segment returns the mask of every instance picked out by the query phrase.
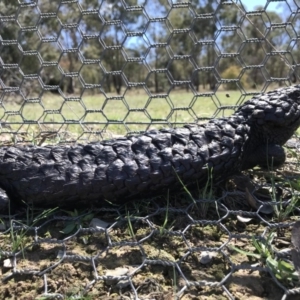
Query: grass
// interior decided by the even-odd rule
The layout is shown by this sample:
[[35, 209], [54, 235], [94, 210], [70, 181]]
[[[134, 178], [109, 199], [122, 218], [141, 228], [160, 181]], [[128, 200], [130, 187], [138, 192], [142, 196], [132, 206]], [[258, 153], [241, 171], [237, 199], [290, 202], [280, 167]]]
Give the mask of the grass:
[[[12, 249], [10, 249], [14, 252], [21, 250], [23, 251], [24, 248], [26, 243], [26, 239], [28, 231], [28, 227], [34, 227], [37, 223], [43, 219], [45, 219], [49, 218], [49, 216], [53, 215], [57, 208], [44, 210], [35, 217], [34, 218], [34, 213], [31, 208], [28, 208], [26, 212], [27, 212], [26, 217], [26, 223], [28, 224], [23, 224], [16, 220], [11, 220], [10, 229], [11, 238], [12, 242]], [[14, 224], [18, 225], [24, 228], [26, 229], [21, 229], [20, 232], [16, 231], [14, 231]], [[30, 213], [30, 218], [29, 216]]]
[[283, 259], [279, 259], [275, 256], [274, 251], [272, 244], [274, 237], [275, 239], [275, 232], [270, 232], [266, 239], [258, 240], [253, 236], [251, 240], [254, 247], [256, 251], [244, 251], [236, 247], [232, 246], [230, 248], [235, 251], [243, 255], [254, 258], [258, 261], [263, 265], [268, 267], [272, 272], [277, 279], [283, 283], [288, 284], [292, 283], [296, 284], [299, 278], [292, 263], [288, 262]]
[[[3, 100], [3, 105], [0, 110], [1, 121], [9, 123], [12, 131], [25, 132], [32, 136], [32, 141], [37, 136], [37, 132], [41, 131], [58, 131], [62, 133], [67, 131], [75, 135], [80, 135], [86, 132], [98, 132], [105, 131], [115, 135], [123, 135], [129, 132], [137, 132], [146, 130], [150, 128], [160, 128], [170, 126], [174, 124], [178, 126], [185, 123], [191, 123], [203, 119], [214, 117], [227, 116], [233, 113], [234, 110], [228, 108], [244, 101], [246, 97], [241, 96], [241, 93], [237, 91], [219, 91], [214, 95], [208, 96], [194, 95], [193, 93], [180, 90], [176, 91], [172, 91], [167, 95], [156, 96], [151, 98], [142, 88], [134, 91], [129, 90], [124, 93], [124, 99], [113, 94], [107, 94], [106, 97], [102, 94], [95, 95], [83, 94], [82, 97], [74, 95], [66, 102], [62, 96], [49, 93], [42, 94], [40, 101], [30, 102], [26, 103], [19, 100], [18, 104], [13, 98], [7, 98]], [[25, 120], [28, 124], [23, 124]], [[40, 125], [35, 124], [37, 121]]]

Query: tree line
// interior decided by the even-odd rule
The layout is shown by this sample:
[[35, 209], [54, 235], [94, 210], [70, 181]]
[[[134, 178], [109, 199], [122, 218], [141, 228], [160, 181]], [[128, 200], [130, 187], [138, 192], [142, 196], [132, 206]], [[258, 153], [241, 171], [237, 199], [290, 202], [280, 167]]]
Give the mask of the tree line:
[[268, 80], [276, 80], [281, 84], [286, 78], [294, 82], [298, 79], [297, 69], [300, 59], [298, 34], [300, 26], [294, 2], [287, 0], [291, 11], [281, 11], [265, 10], [262, 6], [256, 8], [256, 12], [246, 14], [234, 4], [218, 4], [218, 1], [202, 0], [191, 0], [188, 5], [164, 0], [142, 1], [94, 0], [81, 0], [77, 2], [68, 2], [40, 0], [37, 5], [28, 1], [21, 4], [16, 0], [5, 0], [0, 2], [0, 63], [0, 72], [1, 86], [17, 87], [24, 82], [24, 76], [36, 76], [46, 88], [55, 93], [59, 88], [66, 93], [77, 93], [82, 87], [101, 88], [106, 92], [115, 92], [120, 95], [123, 86], [146, 86], [155, 93], [165, 92], [169, 87], [171, 82], [180, 88], [192, 88], [196, 90], [214, 89], [215, 85], [223, 79], [237, 79], [223, 86], [233, 89], [239, 84], [246, 88], [253, 88], [262, 84]]

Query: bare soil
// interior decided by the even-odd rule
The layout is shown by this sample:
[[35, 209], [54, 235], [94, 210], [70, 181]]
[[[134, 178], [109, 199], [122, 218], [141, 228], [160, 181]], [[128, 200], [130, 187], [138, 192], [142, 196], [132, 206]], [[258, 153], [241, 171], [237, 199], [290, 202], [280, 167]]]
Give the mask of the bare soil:
[[[229, 193], [238, 191], [238, 187], [231, 183], [227, 187], [228, 194], [218, 191], [213, 191], [218, 197], [207, 204], [200, 201], [194, 203], [186, 194], [175, 195], [168, 201], [166, 197], [134, 202], [121, 207], [72, 211], [58, 210], [36, 221], [43, 212], [27, 210], [11, 217], [0, 216], [3, 228], [0, 234], [0, 275], [2, 282], [0, 286], [0, 299], [146, 299], [164, 300], [175, 299], [241, 299], [253, 300], [266, 299], [279, 300], [288, 292], [300, 287], [299, 280], [283, 279], [275, 279], [267, 269], [265, 260], [245, 255], [234, 250], [232, 246], [245, 251], [258, 254], [252, 240], [253, 235], [258, 241], [274, 231], [275, 237], [271, 245], [276, 251], [291, 250], [291, 225], [299, 216], [298, 210], [281, 220], [275, 218], [274, 213], [268, 214], [257, 213], [246, 193]], [[107, 222], [107, 228], [98, 228], [91, 226], [91, 220], [95, 220]], [[299, 294], [289, 295], [286, 299], [290, 300], [299, 299]], [[290, 251], [286, 251], [284, 256], [287, 261], [291, 261]], [[237, 212], [251, 220], [238, 219]], [[254, 213], [250, 216], [243, 215], [242, 211]], [[255, 174], [248, 174], [251, 178], [255, 179]], [[267, 224], [275, 224], [272, 228]]]

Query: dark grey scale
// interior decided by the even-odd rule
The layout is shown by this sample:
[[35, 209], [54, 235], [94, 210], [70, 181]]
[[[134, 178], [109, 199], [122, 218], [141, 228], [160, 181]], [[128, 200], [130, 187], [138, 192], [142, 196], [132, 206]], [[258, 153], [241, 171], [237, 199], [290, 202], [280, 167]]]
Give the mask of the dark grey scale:
[[149, 161], [151, 169], [151, 173], [157, 173], [159, 170], [160, 166], [162, 162], [162, 158], [158, 155], [159, 151], [152, 143], [147, 150], [147, 154], [149, 157]]
[[132, 149], [134, 153], [139, 154], [139, 153], [144, 154], [149, 146], [152, 140], [150, 137], [146, 136], [139, 136], [139, 137], [135, 139], [131, 146]]
[[169, 133], [164, 134], [160, 133], [162, 134], [158, 134], [152, 137], [152, 144], [160, 150], [162, 150], [167, 147], [171, 147], [171, 134]]
[[108, 145], [105, 145], [101, 150], [97, 156], [95, 160], [96, 164], [98, 165], [105, 164], [109, 164], [114, 161], [114, 160], [117, 156], [118, 155], [114, 152], [112, 147]]
[[193, 169], [194, 169], [196, 173], [201, 173], [201, 171], [203, 167], [206, 162], [205, 159], [204, 161], [200, 155], [196, 155], [198, 156], [194, 156], [192, 162], [191, 160], [191, 165]]
[[3, 157], [3, 161], [13, 161], [17, 159], [21, 161], [21, 160], [25, 160], [24, 156], [23, 155], [22, 149], [19, 149], [15, 147], [9, 147], [4, 153]]
[[209, 140], [213, 139], [220, 140], [221, 138], [221, 133], [219, 127], [214, 124], [209, 124], [209, 125], [206, 129], [204, 133], [205, 133], [205, 134], [209, 139]]
[[95, 167], [94, 175], [94, 179], [104, 183], [105, 182], [107, 181], [107, 175], [106, 175], [108, 167], [109, 167], [109, 164], [99, 164], [101, 165], [97, 165], [96, 169]]
[[235, 131], [233, 127], [228, 124], [224, 123], [226, 124], [222, 124], [222, 126], [221, 130], [222, 136], [221, 141], [224, 137], [225, 136], [233, 138], [235, 134]]
[[265, 113], [263, 109], [255, 109], [253, 112], [253, 116], [258, 119], [263, 119], [265, 117]]
[[221, 161], [224, 162], [228, 161], [231, 155], [231, 150], [228, 148], [223, 148], [221, 153], [219, 154], [220, 158]]
[[208, 145], [203, 145], [200, 149], [199, 147], [198, 154], [205, 163], [207, 163], [209, 159], [210, 155], [209, 157], [209, 152]]
[[35, 161], [40, 164], [47, 163], [47, 159], [48, 161], [50, 157], [51, 148], [45, 147], [41, 147], [34, 149], [32, 153], [32, 160]]
[[266, 105], [264, 109], [265, 113], [268, 114], [274, 114], [276, 110], [276, 107], [270, 105]]
[[84, 145], [82, 149], [83, 149], [84, 153], [86, 153], [96, 157], [97, 156], [98, 156], [101, 151], [102, 150], [104, 146], [100, 144], [92, 143], [90, 144]]
[[192, 163], [191, 163], [193, 159], [193, 156], [189, 154], [184, 154], [180, 159], [181, 163], [185, 168], [188, 172], [188, 170], [192, 170], [193, 169], [192, 167]]
[[220, 141], [220, 145], [221, 147], [223, 146], [229, 149], [229, 151], [231, 150], [234, 144], [234, 140], [226, 134], [227, 135], [223, 135]]
[[198, 133], [194, 133], [191, 135], [191, 139], [194, 141], [199, 148], [203, 146], [203, 145], [207, 145], [209, 141], [209, 139], [205, 134], [203, 128], [200, 127], [200, 132]]
[[124, 163], [122, 171], [125, 173], [126, 173], [127, 178], [130, 178], [135, 176], [139, 167], [138, 166], [138, 165], [134, 159], [128, 160], [130, 159], [126, 159]]
[[209, 161], [212, 162], [214, 167], [221, 162], [220, 154], [221, 150], [219, 142], [213, 141], [208, 145], [209, 157]]
[[82, 150], [77, 147], [75, 148], [75, 147], [68, 150], [70, 151], [67, 151], [67, 155], [69, 160], [74, 164], [78, 163], [78, 161], [82, 159], [81, 151]]
[[276, 117], [280, 118], [284, 118], [285, 117], [285, 113], [283, 109], [281, 108], [283, 107], [277, 107], [275, 113], [274, 113]]
[[63, 160], [67, 159], [67, 153], [66, 148], [61, 148], [56, 146], [51, 149], [50, 154], [51, 158], [58, 162]]
[[[242, 147], [241, 143], [240, 145], [234, 145], [231, 151], [231, 158], [233, 159], [238, 158], [241, 154], [241, 145]], [[236, 136], [235, 142], [235, 144], [239, 144], [240, 143], [236, 142], [236, 139], [237, 141], [239, 137], [240, 139], [240, 136]]]
[[[54, 163], [50, 163], [46, 162], [47, 163], [40, 163], [39, 161], [40, 166], [37, 172], [43, 176], [48, 176], [52, 175], [56, 176], [59, 175], [59, 170], [56, 168]], [[71, 176], [72, 176], [77, 173], [72, 173]], [[70, 171], [66, 170], [67, 173], [70, 173], [68, 172]], [[76, 167], [77, 169], [77, 166]]]
[[161, 157], [162, 161], [160, 167], [160, 169], [164, 177], [165, 178], [169, 176], [173, 173], [173, 167], [172, 163], [173, 157], [172, 149], [170, 146], [169, 148], [165, 148], [165, 149], [159, 152], [159, 156]]
[[189, 130], [186, 128], [176, 128], [173, 132], [171, 138], [172, 136], [172, 144], [174, 144], [176, 142], [183, 144], [181, 145], [186, 145], [188, 143], [190, 136], [190, 130]]
[[141, 183], [142, 181], [140, 177], [138, 176], [134, 176], [136, 177], [131, 177], [126, 179], [125, 182], [125, 187], [127, 188], [129, 192], [133, 194], [136, 193], [137, 188]]
[[[178, 154], [175, 154], [174, 158], [173, 156], [172, 165], [172, 170], [174, 170], [179, 176], [185, 172], [186, 170], [185, 166], [182, 163], [182, 156]], [[173, 174], [172, 171], [171, 174]]]
[[266, 114], [264, 120], [267, 121], [272, 121], [276, 122], [277, 118], [275, 114], [274, 115], [275, 110], [275, 108], [273, 112], [266, 112]]
[[124, 187], [124, 182], [127, 177], [126, 178], [126, 174], [123, 170], [124, 163], [123, 162], [121, 159], [116, 159], [114, 162], [109, 165], [107, 170], [106, 173], [108, 180], [108, 182], [112, 183], [115, 187], [116, 189], [120, 189]]
[[136, 172], [143, 182], [149, 180], [149, 176], [151, 172], [151, 167], [150, 162], [148, 156], [147, 156], [143, 154], [138, 154], [135, 159], [136, 162], [138, 166], [138, 168]]
[[198, 148], [195, 142], [191, 139], [190, 139], [187, 145], [188, 146], [184, 148], [183, 152], [186, 154], [190, 154], [193, 156], [193, 160], [195, 158], [197, 154], [197, 150]]
[[130, 140], [125, 140], [118, 143], [119, 142], [116, 142], [112, 145], [113, 149], [117, 155], [122, 161], [126, 161], [127, 159], [131, 159], [131, 161], [134, 157], [134, 154], [131, 149], [132, 143]]
[[177, 154], [182, 155], [183, 155], [184, 152], [186, 148], [184, 144], [177, 142], [176, 142], [172, 145], [171, 150], [173, 155]]

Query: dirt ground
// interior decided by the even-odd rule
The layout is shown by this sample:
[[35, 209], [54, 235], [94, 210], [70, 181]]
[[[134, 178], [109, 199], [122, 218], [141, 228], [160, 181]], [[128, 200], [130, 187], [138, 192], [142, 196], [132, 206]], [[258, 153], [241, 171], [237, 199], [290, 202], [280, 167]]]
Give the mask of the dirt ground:
[[[169, 201], [163, 197], [152, 200], [133, 203], [117, 208], [70, 211], [57, 210], [48, 214], [42, 211], [21, 213], [10, 220], [2, 216], [2, 231], [0, 235], [0, 273], [2, 281], [0, 288], [0, 299], [155, 299], [159, 300], [178, 299], [270, 299], [277, 300], [282, 299], [285, 291], [299, 287], [298, 279], [285, 278], [276, 281], [267, 270], [264, 260], [249, 256], [234, 250], [231, 246], [253, 253], [258, 253], [253, 244], [252, 235], [258, 240], [273, 232], [275, 236], [271, 246], [277, 251], [291, 249], [291, 226], [268, 228], [262, 220], [273, 223], [272, 215], [257, 214], [253, 208], [246, 206], [246, 211], [254, 213], [250, 219], [238, 219], [236, 212], [241, 208], [245, 209], [244, 204], [232, 206], [232, 197], [220, 197], [207, 203], [197, 202], [193, 203], [186, 195], [180, 195]], [[293, 222], [296, 218], [295, 214], [284, 223]], [[298, 294], [287, 298], [291, 300], [300, 298]], [[243, 203], [240, 193], [238, 203]], [[291, 259], [287, 253], [287, 260]]]

